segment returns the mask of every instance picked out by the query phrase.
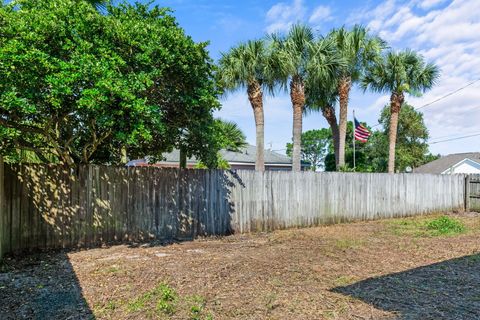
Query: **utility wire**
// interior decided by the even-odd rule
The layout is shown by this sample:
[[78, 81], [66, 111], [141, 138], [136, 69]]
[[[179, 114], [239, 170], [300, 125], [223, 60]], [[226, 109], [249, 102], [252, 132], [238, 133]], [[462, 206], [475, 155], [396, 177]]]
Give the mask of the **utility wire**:
[[[455, 90], [441, 97], [423, 105], [419, 107], [415, 108], [415, 110], [418, 110], [429, 106], [450, 96], [474, 84], [479, 81], [480, 81], [480, 78], [471, 82], [466, 85]], [[382, 125], [379, 123], [371, 127], [372, 128]]]
[[442, 140], [434, 142], [428, 143], [430, 144], [434, 144], [450, 141], [458, 140], [472, 137], [479, 136], [480, 136], [480, 133], [476, 134], [474, 134], [460, 137], [449, 139]]
[[[449, 134], [449, 135], [440, 136], [433, 138], [429, 138], [429, 141], [434, 140], [436, 140], [446, 138], [455, 138], [455, 136], [458, 136], [463, 134], [459, 134], [453, 135]], [[478, 134], [476, 133], [480, 134], [480, 132], [468, 132], [466, 133], [462, 133], [465, 134]]]
[[479, 81], [480, 81], [480, 77], [479, 79], [475, 80], [460, 88], [443, 96], [420, 107], [416, 108], [416, 110], [418, 110], [424, 108], [433, 104], [460, 91], [470, 86]]

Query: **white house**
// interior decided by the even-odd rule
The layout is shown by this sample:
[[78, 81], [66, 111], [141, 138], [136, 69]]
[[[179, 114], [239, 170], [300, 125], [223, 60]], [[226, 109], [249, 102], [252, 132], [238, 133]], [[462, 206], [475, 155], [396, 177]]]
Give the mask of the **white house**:
[[474, 152], [470, 153], [466, 153], [452, 154], [445, 156], [414, 169], [414, 172], [419, 173], [446, 174], [480, 174], [480, 152]]

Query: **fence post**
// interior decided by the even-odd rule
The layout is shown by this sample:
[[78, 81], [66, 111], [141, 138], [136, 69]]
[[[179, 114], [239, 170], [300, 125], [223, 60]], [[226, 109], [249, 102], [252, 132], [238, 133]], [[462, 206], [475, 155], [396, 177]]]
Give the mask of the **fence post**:
[[4, 189], [4, 163], [3, 158], [0, 154], [0, 262], [3, 257], [4, 253], [4, 246], [5, 228], [4, 224], [5, 220], [5, 210]]
[[470, 212], [470, 190], [471, 192], [470, 183], [470, 179], [471, 179], [470, 175], [467, 174], [465, 178], [465, 212]]

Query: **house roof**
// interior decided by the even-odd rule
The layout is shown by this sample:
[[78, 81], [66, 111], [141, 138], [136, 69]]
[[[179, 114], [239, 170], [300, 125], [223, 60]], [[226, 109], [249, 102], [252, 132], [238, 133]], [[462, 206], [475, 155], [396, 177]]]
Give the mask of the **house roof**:
[[[256, 159], [256, 147], [251, 145], [247, 145], [246, 147], [242, 148], [239, 152], [235, 152], [226, 150], [221, 150], [220, 152], [222, 156], [226, 161], [230, 163], [245, 164], [254, 164]], [[264, 154], [265, 164], [268, 165], [291, 165], [292, 162], [290, 157], [281, 154], [270, 150], [265, 150]], [[180, 158], [180, 151], [176, 149], [169, 153], [164, 153], [163, 155], [165, 159], [163, 162], [170, 163], [178, 163]], [[142, 163], [146, 163], [145, 159], [131, 160], [127, 165], [132, 166]], [[196, 157], [190, 157], [192, 158], [187, 159], [187, 163], [194, 164], [198, 163]]]
[[[237, 152], [230, 151], [226, 150], [221, 150], [220, 152], [223, 158], [230, 163], [255, 163], [256, 159], [256, 146], [248, 145], [246, 147]], [[265, 164], [280, 164], [291, 165], [292, 162], [290, 157], [278, 153], [270, 150], [264, 150], [264, 158]]]
[[440, 174], [453, 166], [466, 159], [469, 159], [476, 162], [480, 163], [480, 152], [472, 152], [468, 153], [463, 153], [453, 154], [447, 155], [414, 169], [414, 173], [425, 173]]

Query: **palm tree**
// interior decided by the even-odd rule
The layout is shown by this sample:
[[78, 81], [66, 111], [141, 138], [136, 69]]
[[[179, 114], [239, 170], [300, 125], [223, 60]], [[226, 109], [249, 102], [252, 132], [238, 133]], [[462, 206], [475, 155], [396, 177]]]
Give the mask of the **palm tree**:
[[245, 135], [243, 132], [235, 122], [226, 120], [219, 119], [215, 119], [215, 126], [217, 131], [218, 129], [218, 133], [222, 138], [222, 148], [231, 151], [238, 152], [243, 148], [247, 146], [247, 143]]
[[311, 83], [311, 88], [309, 96], [307, 98], [307, 102], [305, 110], [305, 114], [307, 115], [312, 112], [321, 112], [329, 125], [331, 130], [334, 149], [335, 161], [336, 165], [338, 163], [339, 143], [339, 132], [338, 123], [335, 110], [335, 105], [338, 100], [338, 87], [335, 81], [325, 81], [320, 83]]
[[390, 115], [389, 142], [389, 149], [388, 172], [393, 174], [395, 166], [395, 149], [399, 114], [405, 99], [404, 93], [418, 95], [432, 88], [439, 76], [439, 69], [434, 64], [425, 62], [423, 56], [409, 50], [398, 52], [391, 51], [380, 61], [370, 66], [360, 84], [365, 90], [369, 88], [373, 91], [383, 93], [390, 93]]
[[263, 40], [253, 40], [241, 44], [233, 48], [227, 53], [223, 54], [219, 62], [219, 81], [222, 87], [230, 91], [234, 91], [238, 88], [246, 88], [249, 100], [253, 110], [256, 128], [256, 159], [255, 170], [260, 171], [265, 171], [264, 158], [264, 123], [263, 92], [266, 90], [273, 94], [273, 83], [269, 66], [269, 61], [270, 57], [267, 46]]
[[345, 145], [347, 125], [348, 108], [349, 96], [352, 85], [358, 81], [366, 65], [374, 60], [386, 46], [385, 42], [378, 37], [369, 35], [368, 30], [364, 27], [359, 25], [355, 25], [352, 30], [348, 30], [343, 27], [339, 29], [335, 29], [330, 32], [329, 37], [335, 41], [338, 52], [346, 62], [345, 67], [340, 71], [338, 82], [339, 104], [339, 152], [338, 156], [337, 169], [345, 165]]
[[94, 6], [97, 10], [101, 10], [106, 8], [106, 5], [111, 1], [109, 0], [86, 0], [86, 1]]
[[[337, 50], [331, 50], [331, 48], [337, 46], [332, 38], [328, 37], [318, 41], [317, 46], [319, 48], [325, 47], [330, 48], [330, 51], [324, 51], [324, 54], [318, 54], [314, 55], [310, 58], [307, 82], [307, 102], [305, 110], [306, 114], [320, 111], [329, 124], [332, 135], [336, 165], [338, 163], [339, 149], [339, 129], [335, 109], [335, 105], [338, 101], [338, 80], [340, 72], [346, 67], [346, 60], [339, 54]], [[324, 69], [326, 65], [329, 69]], [[324, 60], [328, 57], [328, 61]]]
[[271, 35], [272, 45], [275, 58], [277, 77], [284, 89], [289, 88], [293, 111], [293, 137], [292, 168], [295, 173], [301, 171], [301, 147], [302, 119], [303, 113], [305, 109], [307, 95], [306, 88], [306, 82], [308, 77], [314, 78], [333, 79], [335, 74], [336, 57], [333, 42], [325, 39], [320, 39], [314, 42], [314, 35], [312, 29], [308, 26], [296, 24], [292, 26], [286, 37], [282, 38], [276, 35]]

